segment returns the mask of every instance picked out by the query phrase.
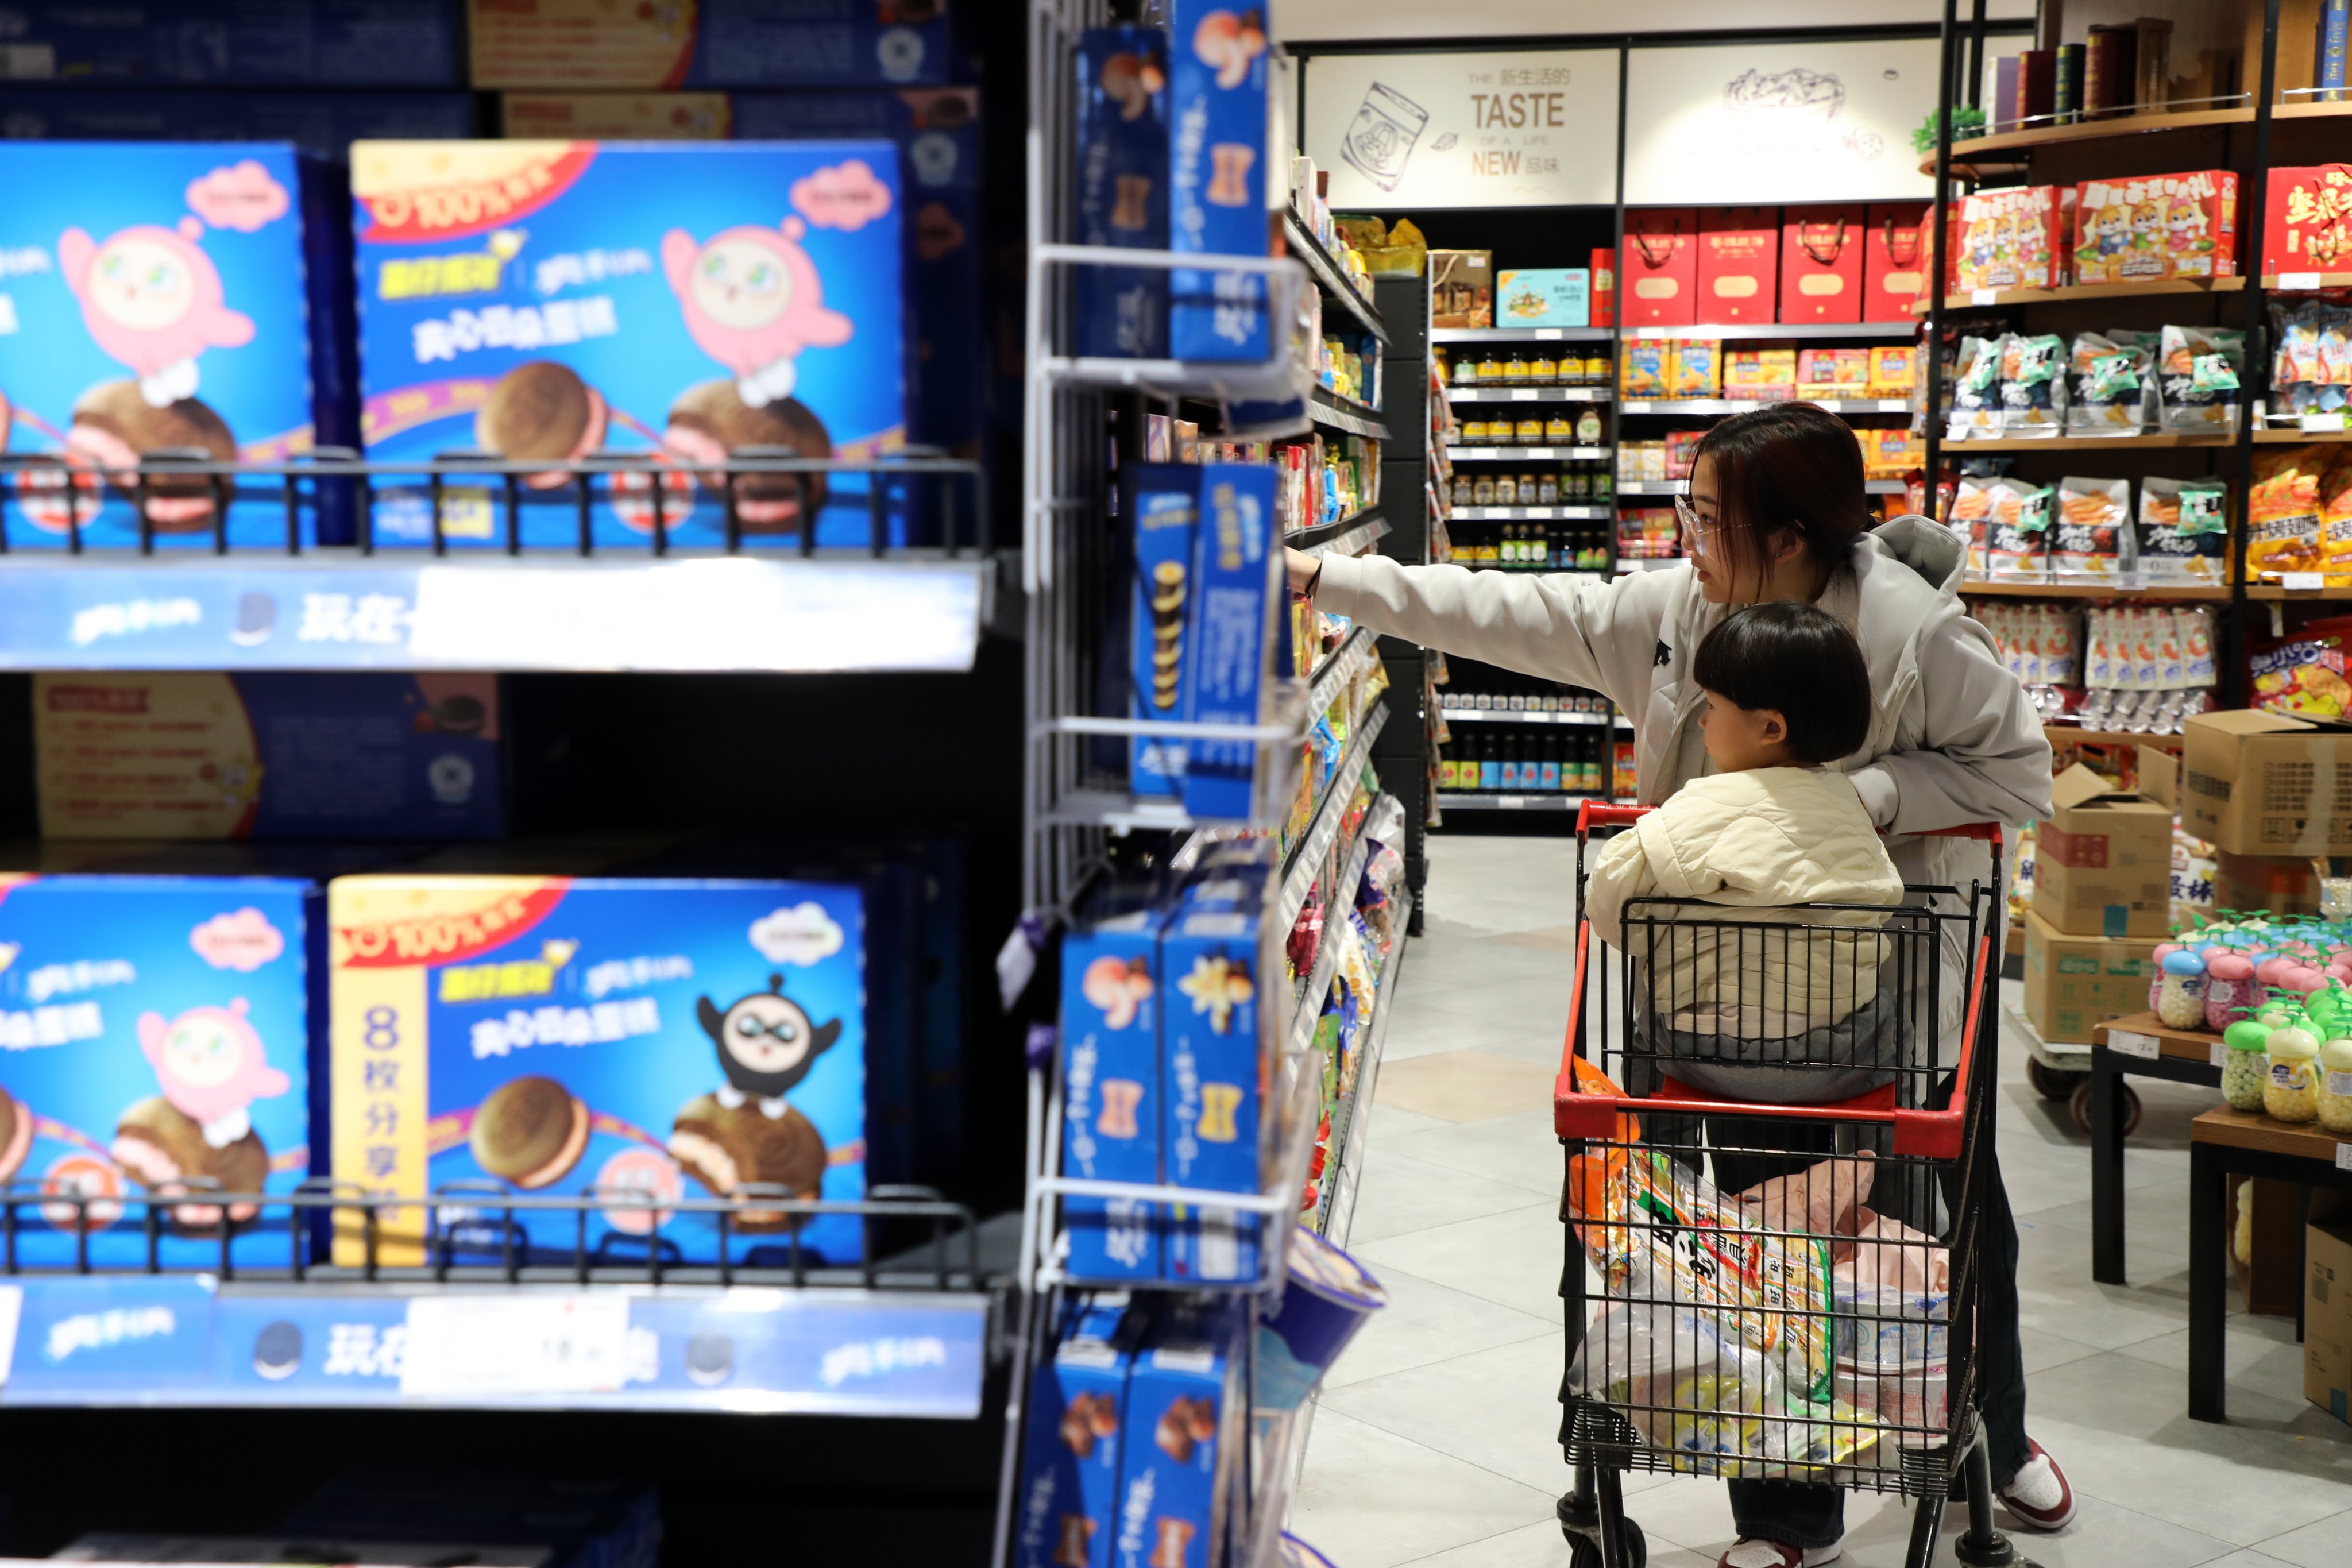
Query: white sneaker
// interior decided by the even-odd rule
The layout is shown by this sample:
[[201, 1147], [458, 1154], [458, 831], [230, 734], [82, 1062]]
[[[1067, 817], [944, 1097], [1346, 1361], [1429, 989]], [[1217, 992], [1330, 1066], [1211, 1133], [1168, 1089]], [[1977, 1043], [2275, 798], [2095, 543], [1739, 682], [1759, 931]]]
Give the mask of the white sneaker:
[[1718, 1558], [1717, 1568], [1819, 1568], [1842, 1557], [1842, 1542], [1825, 1547], [1802, 1549], [1764, 1538], [1742, 1537]]
[[2033, 1531], [2057, 1531], [2072, 1521], [2077, 1511], [2077, 1501], [2063, 1472], [2038, 1442], [2030, 1441], [2030, 1458], [2007, 1485], [1998, 1489], [1998, 1495], [2012, 1516]]

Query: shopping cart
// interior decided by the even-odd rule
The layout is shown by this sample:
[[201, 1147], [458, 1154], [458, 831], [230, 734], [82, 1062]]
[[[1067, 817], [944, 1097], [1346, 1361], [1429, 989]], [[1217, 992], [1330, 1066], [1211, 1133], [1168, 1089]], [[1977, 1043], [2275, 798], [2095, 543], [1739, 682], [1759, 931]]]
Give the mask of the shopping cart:
[[1568, 1175], [1562, 1196], [1568, 1357], [1560, 1437], [1575, 1482], [1558, 1508], [1575, 1568], [1643, 1568], [1646, 1543], [1623, 1511], [1622, 1477], [1629, 1468], [1733, 1479], [1812, 1481], [1916, 1499], [1907, 1564], [1928, 1568], [1945, 1500], [1964, 1491], [1970, 1522], [1956, 1553], [1973, 1568], [2021, 1562], [1992, 1523], [1990, 1467], [1976, 1405], [1975, 1316], [1983, 1289], [1980, 1212], [1992, 1152], [2001, 832], [1996, 825], [1949, 830], [1990, 845], [1991, 877], [1960, 887], [1912, 887], [1895, 908], [1827, 905], [1755, 912], [1663, 897], [1626, 901], [1620, 949], [1596, 939], [1586, 911], [1587, 849], [1593, 828], [1631, 826], [1644, 810], [1585, 805], [1577, 821], [1578, 966], [1554, 1110]]

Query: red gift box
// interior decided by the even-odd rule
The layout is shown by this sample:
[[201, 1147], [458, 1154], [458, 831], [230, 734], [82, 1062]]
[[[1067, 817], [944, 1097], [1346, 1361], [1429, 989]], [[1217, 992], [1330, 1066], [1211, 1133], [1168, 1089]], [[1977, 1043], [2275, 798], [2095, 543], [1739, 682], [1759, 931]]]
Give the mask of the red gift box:
[[2165, 278], [2214, 278], [2236, 275], [2237, 175], [2227, 170], [2209, 170], [2173, 174], [2138, 175], [2085, 182], [2075, 187], [2073, 280], [2080, 284], [2144, 280]]
[[1591, 250], [1590, 258], [1591, 277], [1590, 291], [1591, 324], [1595, 327], [1613, 327], [1616, 322], [1615, 255], [1613, 251], [1605, 247]]
[[1856, 323], [1863, 321], [1866, 211], [1860, 204], [1785, 208], [1780, 243], [1779, 321]]
[[1871, 204], [1867, 208], [1864, 251], [1863, 321], [1909, 321], [1914, 303], [1925, 293], [1927, 276], [1932, 267], [1932, 231], [1927, 223], [1928, 207], [1916, 204]]
[[2266, 277], [2281, 274], [2352, 272], [2352, 165], [2337, 163], [2311, 166], [2274, 168], [2269, 171], [2261, 272]]
[[1712, 209], [1700, 216], [1697, 263], [1697, 307], [1699, 319], [1709, 322], [1772, 321], [1775, 318], [1780, 232], [1776, 209], [1766, 207]]
[[1689, 326], [1697, 321], [1697, 253], [1696, 216], [1695, 209], [1648, 209], [1625, 213], [1625, 242], [1621, 267], [1622, 317], [1625, 325]]

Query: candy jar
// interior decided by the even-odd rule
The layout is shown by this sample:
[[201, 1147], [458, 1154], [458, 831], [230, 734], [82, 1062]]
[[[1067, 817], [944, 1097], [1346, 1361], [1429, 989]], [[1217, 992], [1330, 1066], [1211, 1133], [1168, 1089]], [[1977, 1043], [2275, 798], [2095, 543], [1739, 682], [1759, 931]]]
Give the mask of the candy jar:
[[2207, 1028], [2218, 1031], [2251, 1016], [2251, 1005], [2258, 994], [2254, 975], [2256, 953], [2217, 944], [2204, 952], [2206, 974], [2205, 1019]]
[[2162, 957], [2154, 1010], [2160, 1023], [2170, 1028], [2188, 1030], [2200, 1027], [2205, 1020], [2206, 960], [2195, 952], [2181, 948]]
[[2224, 1055], [2221, 1087], [2230, 1108], [2245, 1112], [2263, 1110], [2269, 1070], [2265, 1048], [2271, 1029], [2256, 1021], [2245, 1020], [2231, 1025], [2223, 1033]]
[[2352, 1037], [2336, 1037], [2326, 1042], [2322, 1047], [2317, 1059], [2315, 1104], [2317, 1119], [2323, 1129], [2336, 1134], [2352, 1134]]
[[2265, 1110], [2275, 1120], [2287, 1122], [2311, 1122], [2317, 1115], [2315, 1067], [2320, 1043], [2308, 1030], [2293, 1025], [2271, 1031], [2264, 1047], [2270, 1071], [2263, 1096]]

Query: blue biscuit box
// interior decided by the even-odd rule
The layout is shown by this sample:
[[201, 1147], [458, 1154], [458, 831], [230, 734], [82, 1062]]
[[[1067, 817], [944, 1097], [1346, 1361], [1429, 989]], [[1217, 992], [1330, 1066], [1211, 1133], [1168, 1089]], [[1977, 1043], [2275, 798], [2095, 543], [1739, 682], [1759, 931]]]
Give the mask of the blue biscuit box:
[[[1273, 868], [1262, 862], [1222, 866], [1209, 878], [1190, 887], [1160, 941], [1161, 975], [1168, 991], [1162, 1027], [1168, 1180], [1173, 1185], [1218, 1192], [1262, 1194], [1271, 1176], [1278, 1122], [1270, 1098], [1275, 1048], [1264, 1000], [1280, 987], [1278, 960], [1271, 961], [1264, 912]], [[1180, 1279], [1226, 1281], [1254, 1279], [1261, 1270], [1263, 1220], [1254, 1214], [1178, 1205], [1168, 1226], [1169, 1276]]]
[[[1142, 721], [1180, 721], [1189, 718], [1192, 602], [1198, 594], [1197, 545], [1201, 468], [1184, 463], [1129, 467], [1122, 475], [1134, 518], [1135, 584], [1130, 616], [1131, 716]], [[1130, 789], [1139, 796], [1174, 799], [1182, 793], [1188, 742], [1168, 736], [1137, 735], [1130, 749]]]
[[[1136, 911], [1106, 918], [1065, 935], [1062, 952], [1063, 1173], [1086, 1179], [1154, 1184], [1162, 1180], [1160, 1037], [1163, 1008], [1156, 951], [1159, 920], [1154, 912]], [[1164, 1217], [1159, 1205], [1123, 1199], [1072, 1196], [1063, 1199], [1067, 1272], [1079, 1279], [1157, 1279], [1162, 1274]]]
[[[319, 889], [310, 882], [272, 879], [67, 876], [0, 881], [0, 1176], [17, 1191], [103, 1199], [80, 1211], [70, 1204], [26, 1204], [15, 1211], [16, 1258], [33, 1268], [72, 1265], [86, 1214], [90, 1263], [100, 1269], [147, 1267], [146, 1208], [133, 1200], [213, 1186], [228, 1193], [288, 1193], [313, 1173], [311, 1037], [324, 1013]], [[166, 1268], [218, 1265], [223, 1221], [230, 1227], [232, 1261], [281, 1268], [290, 1260], [288, 1214], [241, 1203], [180, 1205], [162, 1210], [161, 1261]]]
[[1240, 1344], [1244, 1316], [1234, 1302], [1223, 1302], [1197, 1309], [1168, 1310], [1150, 1329], [1129, 1377], [1115, 1568], [1205, 1568], [1226, 1562], [1227, 1508], [1240, 1468], [1246, 1463], [1246, 1405]]
[[[901, 449], [906, 434], [901, 244], [904, 202], [896, 147], [882, 141], [713, 145], [518, 141], [357, 143], [352, 150], [363, 436], [369, 457], [391, 461], [470, 453], [558, 462], [639, 454], [647, 465], [593, 484], [584, 524], [576, 484], [560, 469], [526, 475], [520, 484], [520, 542], [574, 551], [585, 525], [598, 545], [649, 544], [658, 525], [674, 547], [709, 550], [726, 543], [727, 481], [660, 469], [665, 462], [722, 463], [730, 456], [868, 458]], [[735, 476], [734, 508], [746, 542], [797, 540], [814, 515], [818, 543], [868, 542], [867, 480], [854, 474]], [[508, 537], [504, 484], [454, 485], [441, 497], [441, 534], [455, 548], [503, 547]], [[431, 493], [422, 485], [387, 489], [374, 510], [378, 544], [429, 544], [435, 536]]]
[[1071, 1308], [1052, 1356], [1035, 1372], [1025, 1414], [1026, 1437], [1015, 1568], [1109, 1568], [1115, 1534], [1122, 1433], [1126, 1423], [1128, 1385], [1141, 1316], [1116, 1299]]
[[[719, 1247], [716, 1216], [663, 1208], [663, 1199], [742, 1194], [756, 1200], [731, 1220], [731, 1251], [751, 1266], [785, 1263], [794, 1233], [809, 1263], [854, 1261], [863, 1254], [863, 1226], [852, 1215], [824, 1215], [801, 1222], [756, 1204], [761, 1195], [855, 1201], [866, 1191], [866, 919], [858, 888], [824, 882], [645, 880], [410, 875], [337, 878], [329, 887], [332, 976], [330, 1047], [336, 1177], [386, 1195], [420, 1195], [460, 1183], [483, 1194], [637, 1191], [646, 1202], [592, 1215], [584, 1236], [592, 1262], [641, 1262], [653, 1247], [673, 1260], [712, 1262]], [[580, 1231], [572, 1212], [506, 1210], [490, 1195], [469, 1197], [454, 1238], [461, 1258], [498, 1257], [509, 1240], [519, 1256], [569, 1263]], [[423, 1260], [422, 1211], [390, 1211], [379, 1256], [386, 1262]], [[365, 1255], [356, 1223], [336, 1235], [336, 1257], [355, 1263]]]
[[[460, 91], [358, 92], [287, 91], [226, 92], [199, 88], [125, 88], [100, 92], [85, 87], [30, 86], [10, 82], [0, 128], [8, 139], [42, 141], [226, 142], [268, 141], [290, 142], [305, 156], [341, 165], [353, 140], [461, 138], [475, 134], [476, 114], [472, 95]], [[331, 226], [339, 236], [344, 231], [340, 209]], [[335, 279], [339, 290], [347, 289], [347, 275]]]
[[[1163, 250], [1169, 247], [1167, 35], [1156, 26], [1090, 29], [1081, 35], [1077, 48], [1076, 179], [1077, 242], [1091, 246]], [[1142, 358], [1165, 358], [1169, 273], [1160, 268], [1087, 266], [1072, 273], [1077, 354]]]
[[[1240, 8], [1214, 0], [1171, 0], [1171, 248], [1180, 252], [1257, 257], [1268, 255], [1271, 240], [1266, 180], [1270, 151], [1266, 5]], [[1263, 361], [1275, 353], [1263, 274], [1178, 268], [1172, 276], [1169, 352], [1176, 358], [1206, 361]]]
[[459, 85], [456, 0], [315, 0], [257, 5], [251, 0], [110, 0], [97, 5], [79, 0], [16, 0], [7, 10], [8, 74], [13, 77], [128, 85], [200, 83], [219, 87], [452, 87]]
[[[10, 453], [52, 455], [57, 461], [15, 474], [0, 517], [10, 549], [65, 549], [77, 522], [89, 547], [137, 547], [143, 533], [136, 482], [122, 468], [156, 454], [214, 461], [287, 462], [334, 435], [341, 416], [332, 395], [341, 363], [328, 298], [344, 287], [320, 236], [305, 233], [319, 172], [282, 143], [0, 142], [0, 432]], [[143, 520], [160, 546], [210, 547], [219, 499], [203, 479], [150, 481]], [[227, 505], [230, 543], [286, 546], [285, 502], [273, 487]]]
[[[1188, 615], [1187, 718], [1195, 722], [1255, 726], [1266, 721], [1280, 676], [1288, 675], [1290, 638], [1275, 635], [1285, 604], [1279, 584], [1283, 556], [1274, 546], [1276, 471], [1269, 465], [1207, 464], [1197, 468], [1200, 500], [1193, 595]], [[1258, 765], [1263, 750], [1255, 741], [1191, 741], [1186, 745], [1183, 793], [1186, 812], [1198, 817], [1259, 818], [1278, 805], [1267, 797], [1272, 782]]]

